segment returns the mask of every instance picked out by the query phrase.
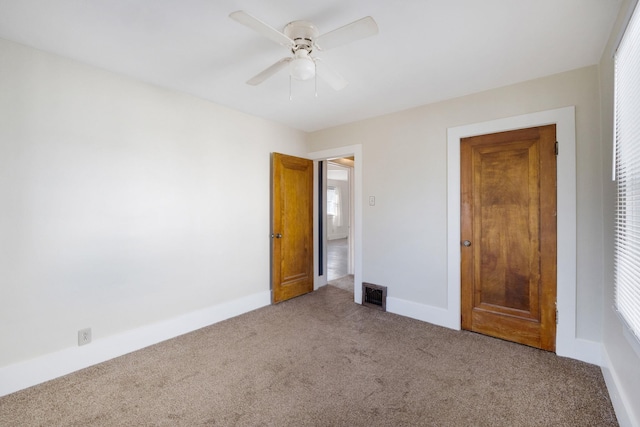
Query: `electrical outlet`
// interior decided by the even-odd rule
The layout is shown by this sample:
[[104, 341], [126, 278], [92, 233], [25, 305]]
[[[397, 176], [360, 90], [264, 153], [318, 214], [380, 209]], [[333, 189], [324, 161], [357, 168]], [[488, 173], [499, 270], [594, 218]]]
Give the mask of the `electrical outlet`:
[[78, 331], [78, 345], [80, 346], [85, 345], [91, 343], [92, 337], [92, 333], [91, 328], [86, 328]]

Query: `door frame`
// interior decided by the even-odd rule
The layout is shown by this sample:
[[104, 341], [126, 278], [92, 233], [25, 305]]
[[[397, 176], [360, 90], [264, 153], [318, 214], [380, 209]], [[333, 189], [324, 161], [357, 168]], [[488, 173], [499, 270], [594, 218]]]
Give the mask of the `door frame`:
[[559, 314], [556, 339], [556, 354], [599, 365], [602, 359], [602, 346], [598, 343], [578, 338], [576, 321], [577, 309], [576, 303], [577, 289], [577, 254], [576, 159], [575, 106], [561, 108], [456, 127], [447, 128], [448, 186], [447, 192], [448, 214], [447, 236], [448, 248], [448, 314], [450, 327], [460, 329], [461, 300], [460, 243], [460, 139], [465, 137], [531, 127], [556, 124], [556, 137], [559, 142], [559, 152], [557, 164], [557, 305]]
[[[319, 239], [325, 236], [319, 236], [318, 223], [319, 220], [317, 203], [318, 199], [318, 175], [317, 171], [318, 165], [318, 161], [324, 161], [335, 158], [354, 156], [354, 163], [352, 179], [353, 196], [352, 196], [354, 216], [350, 234], [353, 233], [354, 250], [353, 254], [354, 294], [354, 302], [360, 304], [362, 300], [362, 144], [357, 144], [308, 153], [306, 157], [314, 161], [314, 193], [313, 197], [314, 203], [314, 228], [313, 232], [314, 238], [314, 248], [317, 248]], [[314, 255], [314, 290], [327, 284], [326, 271], [324, 275], [320, 276], [318, 269], [318, 258], [319, 254], [315, 250]]]

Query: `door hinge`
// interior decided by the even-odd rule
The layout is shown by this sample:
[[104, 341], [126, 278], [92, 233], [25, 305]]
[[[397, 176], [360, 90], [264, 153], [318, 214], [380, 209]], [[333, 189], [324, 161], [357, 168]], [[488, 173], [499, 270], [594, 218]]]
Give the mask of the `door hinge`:
[[556, 319], [556, 325], [558, 325], [559, 313], [557, 307], [555, 311], [556, 316], [555, 321]]
[[555, 145], [555, 155], [557, 156], [559, 153], [559, 144], [556, 140]]

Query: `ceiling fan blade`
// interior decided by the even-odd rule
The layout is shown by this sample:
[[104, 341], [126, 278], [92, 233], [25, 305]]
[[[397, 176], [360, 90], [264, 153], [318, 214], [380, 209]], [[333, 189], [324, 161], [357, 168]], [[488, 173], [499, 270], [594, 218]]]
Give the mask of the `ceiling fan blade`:
[[331, 31], [316, 38], [315, 43], [320, 50], [327, 50], [333, 48], [361, 39], [378, 34], [378, 27], [376, 22], [371, 16], [367, 16], [344, 26]]
[[230, 13], [229, 17], [234, 20], [252, 29], [261, 35], [286, 47], [293, 46], [294, 42], [288, 37], [286, 35], [242, 10], [241, 10]]
[[246, 82], [247, 84], [255, 86], [261, 83], [282, 69], [286, 67], [288, 63], [293, 59], [289, 58], [283, 58], [269, 67], [264, 70]]
[[315, 60], [316, 64], [316, 71], [317, 75], [328, 83], [334, 90], [338, 91], [344, 89], [348, 84], [347, 80], [339, 74], [328, 67], [320, 59], [316, 58]]

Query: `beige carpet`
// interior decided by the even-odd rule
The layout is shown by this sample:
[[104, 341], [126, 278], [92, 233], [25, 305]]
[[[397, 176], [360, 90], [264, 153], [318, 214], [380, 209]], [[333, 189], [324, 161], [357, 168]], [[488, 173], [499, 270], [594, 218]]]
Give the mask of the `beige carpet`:
[[538, 350], [467, 332], [454, 331], [354, 304], [352, 294], [329, 285], [313, 293], [273, 306], [266, 307], [41, 385], [0, 398], [0, 426], [14, 426], [390, 426], [611, 426], [618, 425], [599, 368]]

